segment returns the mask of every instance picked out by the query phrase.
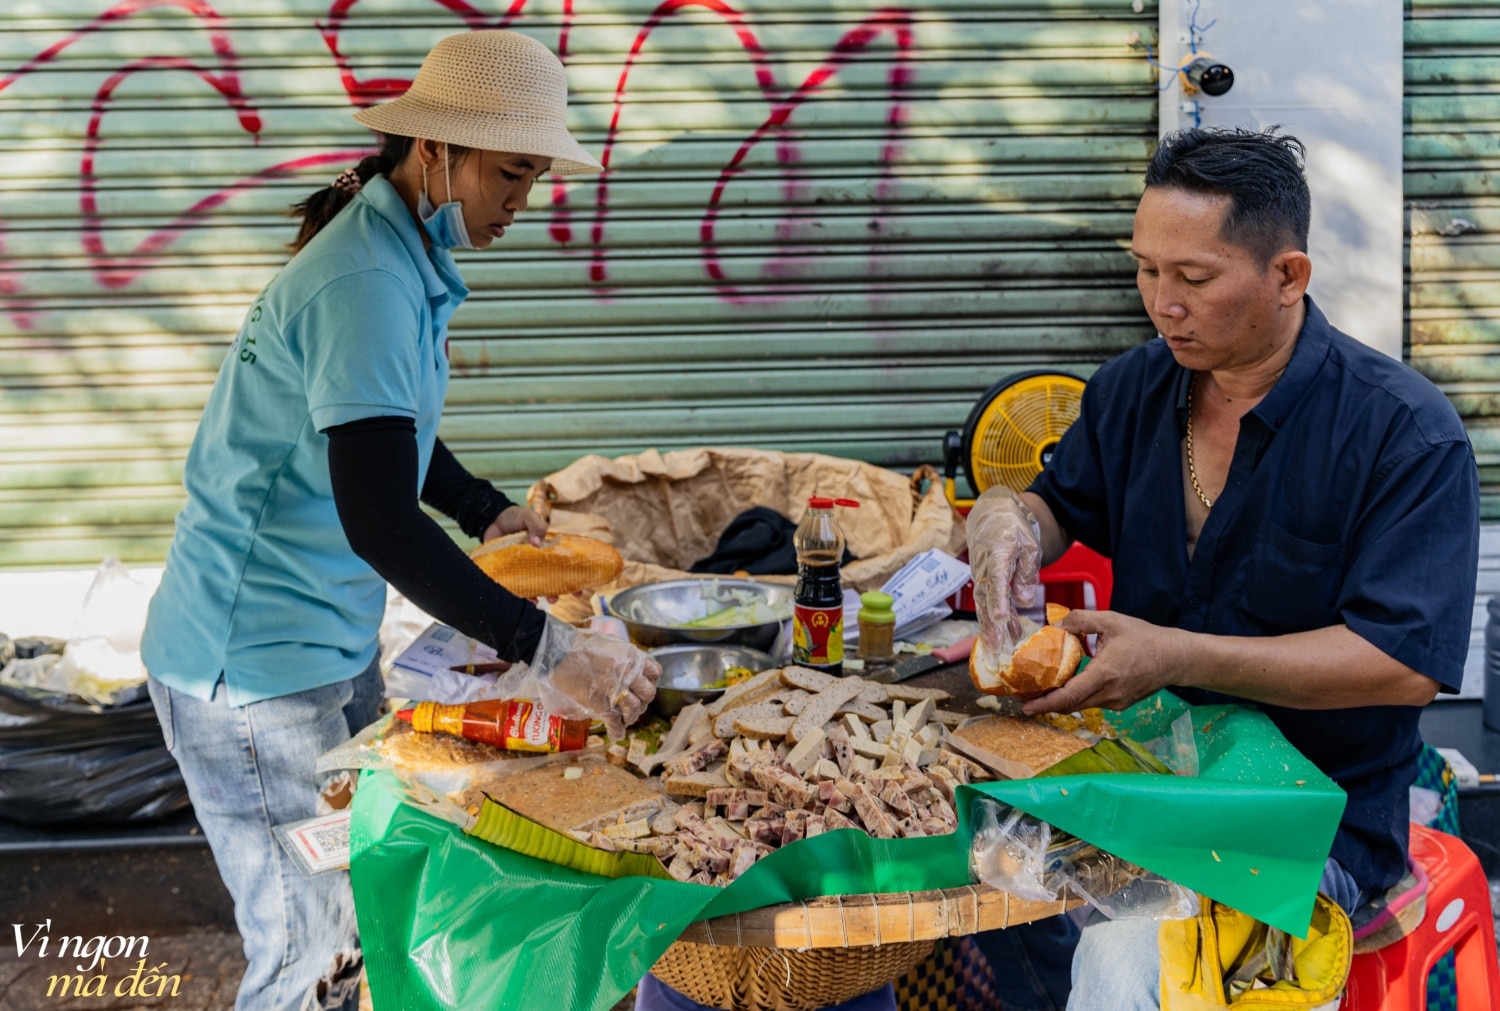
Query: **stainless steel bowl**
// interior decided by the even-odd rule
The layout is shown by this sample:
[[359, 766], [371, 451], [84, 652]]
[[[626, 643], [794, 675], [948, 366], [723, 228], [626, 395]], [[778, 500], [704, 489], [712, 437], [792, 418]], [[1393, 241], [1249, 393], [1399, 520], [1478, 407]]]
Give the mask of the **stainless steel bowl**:
[[[647, 649], [675, 644], [710, 643], [745, 646], [765, 652], [772, 651], [783, 621], [715, 628], [683, 628], [680, 624], [705, 617], [720, 606], [704, 599], [704, 589], [714, 582], [722, 590], [748, 591], [790, 616], [793, 598], [792, 587], [739, 579], [710, 577], [702, 579], [673, 580], [632, 587], [615, 594], [609, 601], [610, 612], [623, 620], [636, 646]], [[651, 622], [638, 620], [631, 615], [637, 613], [654, 618]]]
[[767, 653], [745, 647], [704, 644], [680, 644], [651, 649], [650, 654], [661, 665], [662, 673], [655, 698], [649, 706], [652, 712], [669, 719], [686, 706], [696, 702], [710, 702], [717, 699], [726, 689], [703, 687], [724, 679], [732, 667], [745, 667], [757, 672], [770, 669], [775, 663]]

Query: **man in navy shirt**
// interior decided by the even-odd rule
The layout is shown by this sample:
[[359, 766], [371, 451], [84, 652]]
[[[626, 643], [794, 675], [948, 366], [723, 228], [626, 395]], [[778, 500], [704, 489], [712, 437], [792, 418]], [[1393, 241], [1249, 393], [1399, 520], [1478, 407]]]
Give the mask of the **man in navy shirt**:
[[[1145, 307], [1161, 336], [1102, 366], [1085, 391], [1080, 418], [1058, 444], [1048, 469], [1013, 504], [1011, 530], [991, 544], [1019, 600], [1037, 563], [1054, 561], [1075, 539], [1113, 559], [1115, 586], [1111, 612], [1072, 612], [1063, 627], [1099, 636], [1096, 659], [1066, 685], [1025, 705], [1028, 713], [1126, 707], [1166, 687], [1193, 703], [1257, 703], [1291, 742], [1345, 790], [1349, 798], [1322, 888], [1370, 931], [1379, 926], [1380, 898], [1400, 889], [1407, 874], [1408, 790], [1416, 775], [1419, 710], [1441, 690], [1458, 690], [1466, 657], [1477, 574], [1478, 492], [1474, 456], [1456, 411], [1427, 379], [1336, 330], [1306, 294], [1313, 264], [1306, 253], [1310, 198], [1296, 138], [1245, 131], [1188, 130], [1165, 138], [1151, 163], [1135, 219], [1131, 250]], [[1086, 927], [1074, 961], [1071, 1009], [1157, 1007], [1156, 924], [1121, 922]]]

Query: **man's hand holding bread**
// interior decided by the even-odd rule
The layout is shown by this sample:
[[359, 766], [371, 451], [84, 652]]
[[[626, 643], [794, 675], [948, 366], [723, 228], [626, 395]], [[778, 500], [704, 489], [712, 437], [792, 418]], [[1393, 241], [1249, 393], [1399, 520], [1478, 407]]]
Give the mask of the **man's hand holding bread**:
[[1039, 628], [1020, 613], [1036, 599], [1042, 553], [1041, 528], [1031, 509], [1007, 488], [997, 487], [984, 492], [970, 513], [967, 530], [975, 587], [975, 600], [981, 631], [970, 658], [971, 676], [978, 690], [991, 694], [1036, 698], [1067, 682], [1083, 657], [1082, 641], [1057, 626], [1068, 609], [1049, 604], [1047, 625]]
[[[1046, 624], [1040, 627], [1019, 613], [1035, 599], [1045, 538], [1054, 554], [1061, 554], [1068, 541], [1049, 513], [1040, 520], [1027, 501], [1004, 488], [992, 488], [981, 495], [970, 514], [967, 531], [980, 633], [970, 659], [970, 675], [979, 691], [997, 695], [1013, 695], [1025, 700], [1025, 713], [1072, 712], [1094, 707], [1123, 709], [1169, 685], [1180, 683], [1187, 669], [1189, 634], [1111, 612], [1079, 611], [1048, 603]], [[1075, 676], [1083, 656], [1083, 636], [1098, 635], [1095, 658], [1082, 673]]]
[[1058, 629], [1073, 638], [1097, 634], [1095, 657], [1084, 671], [1060, 684], [1056, 689], [1025, 704], [1024, 711], [1030, 715], [1049, 712], [1075, 712], [1092, 707], [1121, 710], [1181, 680], [1186, 674], [1186, 632], [1165, 628], [1115, 612], [1072, 610], [1060, 618]]

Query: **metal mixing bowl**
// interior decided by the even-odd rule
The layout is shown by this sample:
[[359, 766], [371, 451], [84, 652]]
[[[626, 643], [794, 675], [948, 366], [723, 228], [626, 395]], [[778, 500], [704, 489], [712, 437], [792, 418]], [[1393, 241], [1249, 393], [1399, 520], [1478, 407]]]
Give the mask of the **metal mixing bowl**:
[[[647, 649], [674, 644], [709, 643], [746, 646], [764, 652], [772, 651], [783, 622], [778, 621], [714, 628], [683, 628], [680, 624], [701, 618], [721, 606], [704, 599], [705, 589], [714, 582], [722, 590], [748, 591], [790, 616], [793, 599], [792, 587], [740, 579], [710, 578], [673, 580], [632, 587], [615, 594], [609, 601], [609, 610], [626, 624], [631, 639], [637, 646]], [[642, 622], [631, 617], [633, 612], [654, 617], [656, 622]]]
[[655, 698], [649, 706], [652, 712], [669, 719], [686, 706], [696, 702], [710, 702], [716, 700], [726, 689], [702, 687], [723, 680], [731, 667], [744, 667], [756, 672], [770, 669], [775, 663], [768, 654], [747, 647], [706, 644], [678, 644], [650, 650], [650, 655], [663, 667]]

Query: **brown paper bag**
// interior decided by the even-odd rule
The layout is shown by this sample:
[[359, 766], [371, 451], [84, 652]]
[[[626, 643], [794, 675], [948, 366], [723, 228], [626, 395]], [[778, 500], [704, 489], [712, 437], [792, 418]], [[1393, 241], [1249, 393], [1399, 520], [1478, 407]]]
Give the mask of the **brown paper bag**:
[[[916, 554], [934, 547], [958, 555], [965, 548], [963, 520], [950, 508], [934, 469], [925, 466], [910, 478], [872, 464], [816, 454], [736, 448], [709, 448], [661, 453], [654, 450], [615, 459], [590, 455], [531, 486], [527, 504], [549, 518], [557, 531], [592, 535], [613, 543], [627, 561], [620, 579], [602, 592], [668, 579], [697, 578], [686, 569], [714, 551], [719, 537], [737, 515], [754, 506], [765, 506], [799, 522], [812, 495], [856, 499], [861, 507], [840, 509], [837, 514], [855, 561], [841, 570], [845, 585], [860, 591], [877, 589]], [[764, 581], [790, 583], [794, 576], [763, 576]]]

